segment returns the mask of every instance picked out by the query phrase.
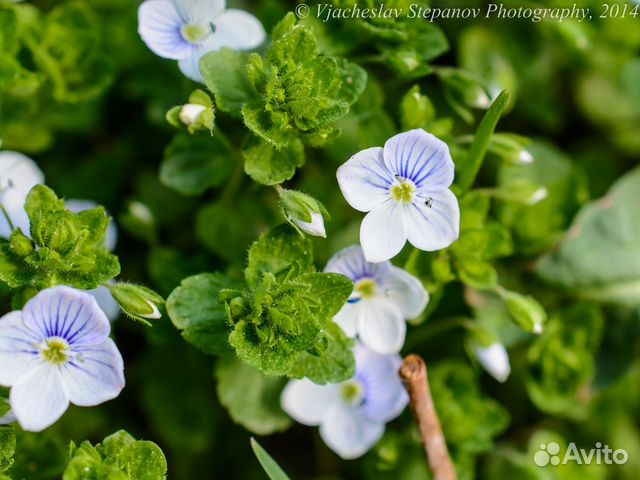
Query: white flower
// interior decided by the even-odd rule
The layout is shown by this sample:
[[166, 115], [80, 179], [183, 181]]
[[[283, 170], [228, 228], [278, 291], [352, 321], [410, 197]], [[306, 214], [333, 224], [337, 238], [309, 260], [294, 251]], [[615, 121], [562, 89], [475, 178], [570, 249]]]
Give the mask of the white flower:
[[59, 286], [44, 290], [28, 301], [23, 310], [11, 312], [0, 318], [0, 386], [11, 387], [10, 400], [13, 413], [23, 429], [30, 431], [41, 431], [56, 422], [66, 410], [70, 403], [81, 406], [93, 406], [117, 397], [124, 386], [123, 360], [113, 341], [109, 338], [110, 324], [92, 296], [69, 287]]
[[259, 46], [264, 40], [266, 36], [263, 26], [257, 18], [247, 12], [236, 9], [226, 9], [226, 0], [146, 0], [140, 5], [138, 13], [139, 27], [138, 31], [142, 39], [155, 54], [163, 58], [178, 60], [180, 70], [188, 77], [199, 82], [204, 82], [199, 69], [199, 59], [207, 52], [219, 50], [224, 47], [240, 50], [248, 50]]
[[[24, 209], [24, 203], [29, 192], [34, 185], [44, 183], [44, 175], [33, 160], [21, 153], [10, 151], [0, 151], [0, 203], [5, 210], [15, 228], [20, 228], [25, 235], [29, 235], [29, 220]], [[0, 237], [9, 238], [12, 231], [4, 213], [0, 212]]]
[[353, 337], [357, 336], [366, 347], [381, 354], [398, 353], [404, 344], [406, 329], [406, 319], [417, 317], [425, 309], [429, 298], [428, 293], [418, 279], [400, 268], [393, 266], [390, 262], [370, 263], [366, 261], [360, 246], [353, 246], [342, 250], [332, 257], [325, 268], [326, 272], [339, 273], [348, 277], [354, 282], [354, 291], [349, 299], [334, 319], [349, 336]]
[[383, 435], [386, 423], [394, 419], [401, 413], [408, 403], [408, 396], [397, 373], [402, 361], [398, 355], [379, 355], [358, 345], [354, 351], [356, 362], [356, 375], [350, 380], [337, 384], [318, 385], [306, 379], [290, 381], [282, 392], [281, 401], [282, 408], [293, 418], [300, 423], [311, 426], [319, 426], [322, 439], [329, 447], [344, 459], [354, 459], [366, 453]]
[[318, 213], [311, 213], [312, 221], [310, 222], [305, 222], [299, 219], [295, 218], [291, 219], [301, 230], [310, 235], [314, 236], [318, 236], [326, 238], [326, 232], [323, 218], [322, 214]]
[[457, 199], [449, 189], [454, 177], [454, 166], [447, 144], [421, 129], [416, 129], [392, 137], [385, 144], [384, 148], [376, 147], [364, 150], [356, 154], [338, 169], [337, 176], [340, 187], [347, 202], [357, 210], [368, 213], [361, 224], [360, 239], [366, 259], [372, 263], [388, 260], [400, 252], [407, 240], [419, 250], [434, 251], [447, 247], [458, 238], [460, 214]]
[[500, 382], [505, 382], [510, 375], [511, 369], [508, 354], [503, 344], [499, 342], [495, 342], [487, 347], [483, 347], [479, 345], [473, 346], [473, 351], [476, 357], [485, 370], [493, 377]]

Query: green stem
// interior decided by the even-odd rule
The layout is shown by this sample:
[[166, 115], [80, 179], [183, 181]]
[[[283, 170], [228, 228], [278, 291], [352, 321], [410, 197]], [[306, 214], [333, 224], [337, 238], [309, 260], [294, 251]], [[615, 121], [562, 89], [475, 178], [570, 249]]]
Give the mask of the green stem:
[[212, 136], [216, 138], [228, 152], [233, 153], [235, 154], [235, 150], [225, 134], [217, 127], [213, 127], [215, 128], [212, 131]]
[[468, 317], [456, 316], [444, 319], [436, 323], [431, 324], [420, 330], [413, 333], [407, 340], [405, 346], [406, 351], [410, 351], [430, 339], [434, 336], [452, 329], [459, 327], [470, 329], [474, 327], [473, 323]]
[[0, 203], [0, 209], [6, 220], [12, 232], [15, 230], [15, 227], [6, 209], [3, 204]]

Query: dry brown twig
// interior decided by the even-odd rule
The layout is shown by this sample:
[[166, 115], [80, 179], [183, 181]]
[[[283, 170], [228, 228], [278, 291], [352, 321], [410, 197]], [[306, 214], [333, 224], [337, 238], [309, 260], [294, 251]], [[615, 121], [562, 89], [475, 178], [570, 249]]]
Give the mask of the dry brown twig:
[[434, 480], [456, 480], [456, 473], [449, 455], [446, 443], [433, 401], [427, 378], [427, 369], [425, 363], [421, 357], [412, 354], [406, 357], [399, 371], [400, 377], [409, 394], [411, 407], [421, 436], [432, 475]]

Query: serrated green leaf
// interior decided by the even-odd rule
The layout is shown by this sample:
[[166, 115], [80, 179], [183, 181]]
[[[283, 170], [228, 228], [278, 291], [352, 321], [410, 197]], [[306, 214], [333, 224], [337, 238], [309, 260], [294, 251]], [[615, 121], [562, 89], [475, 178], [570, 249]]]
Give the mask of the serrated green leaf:
[[303, 166], [305, 159], [304, 148], [302, 142], [296, 138], [292, 139], [288, 145], [279, 150], [256, 137], [251, 137], [243, 151], [243, 156], [245, 160], [244, 168], [246, 173], [254, 180], [265, 185], [277, 185], [292, 178], [297, 168]]
[[250, 55], [225, 48], [217, 51], [208, 53], [200, 59], [200, 69], [208, 88], [214, 93], [217, 107], [223, 111], [239, 116], [243, 105], [253, 99], [254, 92], [250, 91], [245, 72], [245, 66]]

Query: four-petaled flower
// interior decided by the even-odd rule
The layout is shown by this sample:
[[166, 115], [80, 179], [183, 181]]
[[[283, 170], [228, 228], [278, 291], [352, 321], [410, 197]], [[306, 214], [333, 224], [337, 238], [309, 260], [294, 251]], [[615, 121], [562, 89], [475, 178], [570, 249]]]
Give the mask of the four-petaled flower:
[[454, 166], [447, 144], [421, 129], [416, 129], [391, 137], [383, 147], [373, 147], [357, 153], [338, 169], [337, 176], [340, 187], [348, 203], [357, 210], [368, 213], [361, 224], [360, 239], [366, 259], [372, 263], [388, 260], [400, 252], [407, 240], [419, 250], [434, 251], [447, 247], [458, 238], [460, 215], [457, 199], [449, 189], [454, 177]]
[[5, 212], [0, 212], [0, 237], [9, 238], [13, 232], [8, 220], [9, 218], [14, 228], [20, 228], [24, 234], [29, 235], [29, 220], [24, 209], [24, 203], [28, 193], [34, 185], [44, 183], [44, 175], [33, 160], [21, 153], [10, 151], [0, 151], [0, 203]]
[[326, 272], [339, 273], [351, 279], [354, 283], [354, 291], [349, 299], [334, 319], [349, 336], [358, 338], [368, 348], [379, 353], [386, 354], [399, 352], [404, 343], [406, 331], [406, 319], [416, 318], [425, 308], [429, 299], [428, 293], [418, 279], [400, 268], [393, 266], [390, 262], [370, 263], [366, 261], [361, 246], [353, 246], [342, 250], [332, 257], [325, 268]]
[[236, 9], [226, 9], [226, 0], [146, 0], [140, 5], [138, 13], [140, 36], [150, 49], [157, 55], [163, 58], [178, 60], [180, 70], [188, 77], [199, 82], [204, 82], [199, 67], [199, 59], [207, 52], [219, 50], [224, 47], [240, 50], [248, 50], [257, 47], [264, 41], [266, 34], [262, 25], [256, 17], [244, 11]]
[[13, 311], [0, 318], [0, 386], [11, 387], [10, 400], [12, 411], [22, 428], [29, 431], [40, 431], [51, 425], [59, 419], [71, 403], [81, 406], [94, 406], [117, 397], [124, 386], [123, 360], [113, 341], [109, 338], [110, 324], [93, 297], [86, 293], [67, 287], [59, 286], [44, 290], [28, 301], [22, 311]]
[[319, 426], [322, 439], [329, 447], [344, 459], [354, 459], [366, 453], [383, 435], [386, 423], [394, 419], [401, 413], [408, 403], [408, 396], [398, 376], [401, 359], [398, 355], [381, 355], [370, 351], [361, 346], [356, 346], [354, 352], [356, 360], [356, 375], [350, 380], [337, 384], [317, 385], [306, 379], [290, 381], [283, 391], [281, 398], [282, 408], [293, 418], [300, 423], [311, 426]]

